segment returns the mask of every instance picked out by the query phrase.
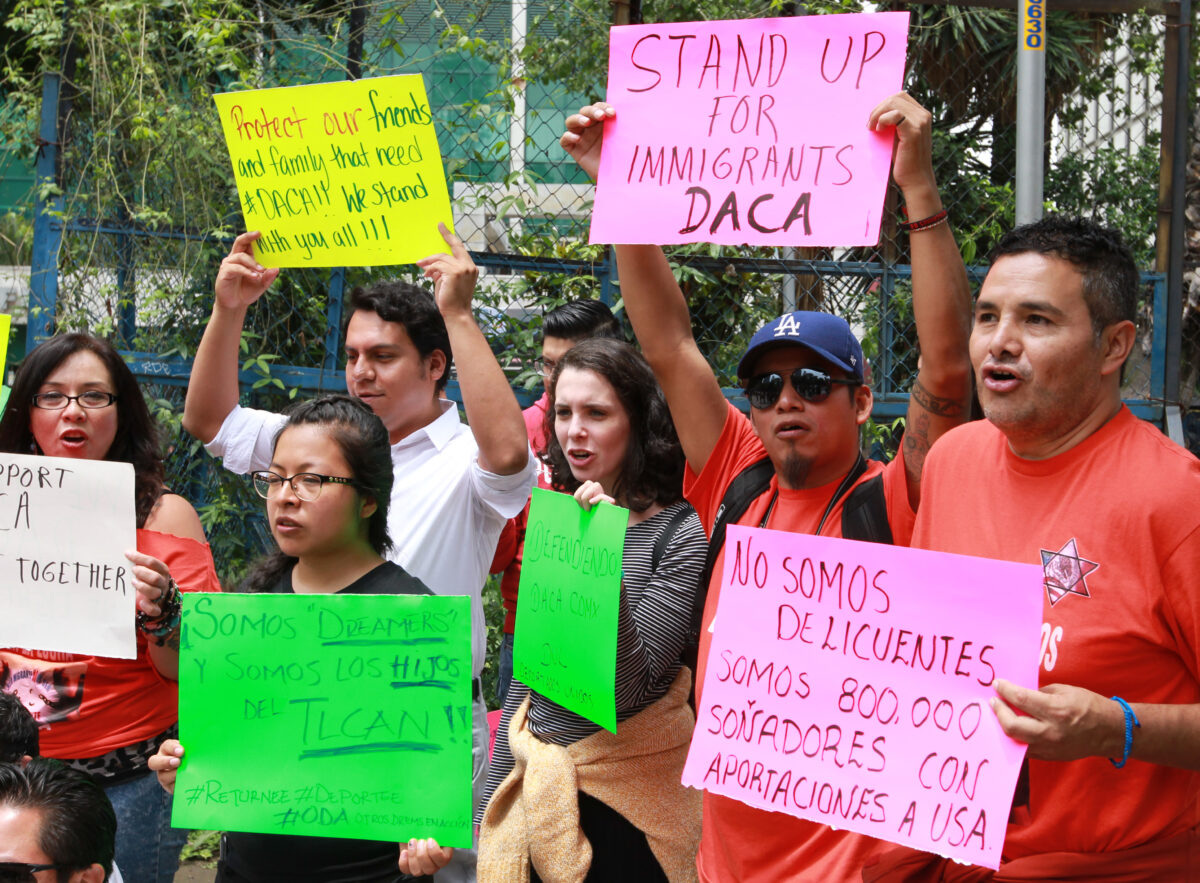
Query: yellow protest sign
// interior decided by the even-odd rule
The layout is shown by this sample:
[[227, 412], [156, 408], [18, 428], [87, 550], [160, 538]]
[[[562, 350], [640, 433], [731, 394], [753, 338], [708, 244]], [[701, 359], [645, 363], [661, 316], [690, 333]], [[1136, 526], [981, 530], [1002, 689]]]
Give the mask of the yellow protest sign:
[[0, 314], [0, 372], [2, 372], [6, 366], [7, 352], [11, 329], [11, 315], [5, 314]]
[[264, 234], [254, 243], [256, 259], [266, 267], [385, 265], [410, 262], [447, 249], [436, 227], [439, 221], [451, 226], [450, 202], [430, 107], [420, 74], [220, 94], [215, 96], [247, 228]]
[[[0, 385], [4, 381], [7, 370], [7, 352], [11, 329], [11, 316], [6, 314], [0, 314]], [[0, 415], [4, 412], [7, 405], [10, 389], [5, 385], [0, 387]]]

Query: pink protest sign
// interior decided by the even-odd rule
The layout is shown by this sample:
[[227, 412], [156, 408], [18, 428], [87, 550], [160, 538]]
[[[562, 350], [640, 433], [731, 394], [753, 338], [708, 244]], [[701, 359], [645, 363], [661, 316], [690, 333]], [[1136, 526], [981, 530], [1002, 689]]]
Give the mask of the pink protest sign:
[[902, 88], [909, 13], [883, 13], [612, 27], [607, 97], [617, 116], [606, 124], [591, 229], [592, 243], [688, 243], [831, 246], [876, 244], [894, 142], [892, 129], [877, 134], [867, 129], [870, 112], [880, 101]]
[[991, 868], [998, 867], [1013, 794], [1025, 748], [1004, 735], [988, 704], [997, 676], [1036, 689], [1042, 613], [1042, 570], [1037, 566], [730, 525], [727, 535], [725, 569], [696, 726], [683, 776], [684, 784], [732, 797], [759, 808], [786, 813]]

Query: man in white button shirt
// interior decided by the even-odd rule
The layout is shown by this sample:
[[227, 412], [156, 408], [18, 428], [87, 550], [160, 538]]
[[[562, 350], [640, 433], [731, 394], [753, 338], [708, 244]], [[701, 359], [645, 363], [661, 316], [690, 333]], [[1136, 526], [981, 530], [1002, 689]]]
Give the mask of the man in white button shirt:
[[[519, 405], [471, 311], [471, 302], [478, 271], [461, 241], [442, 226], [441, 231], [451, 251], [417, 262], [436, 287], [433, 298], [420, 287], [397, 281], [380, 282], [350, 292], [345, 339], [347, 391], [367, 402], [389, 430], [395, 476], [388, 526], [394, 546], [390, 557], [438, 594], [466, 594], [472, 598], [473, 671], [477, 679], [484, 662], [486, 639], [481, 593], [504, 521], [520, 512], [529, 495], [536, 468]], [[214, 310], [195, 356], [182, 425], [231, 470], [242, 473], [268, 467], [274, 436], [285, 420], [284, 416], [238, 406], [239, 343], [246, 313], [276, 278], [280, 270], [263, 268], [254, 259], [252, 247], [257, 231], [238, 236], [216, 279]], [[486, 771], [486, 709], [475, 690], [476, 782], [481, 787]], [[449, 375], [452, 353], [470, 430], [460, 421], [455, 404], [440, 397]], [[456, 855], [456, 866], [470, 857]]]

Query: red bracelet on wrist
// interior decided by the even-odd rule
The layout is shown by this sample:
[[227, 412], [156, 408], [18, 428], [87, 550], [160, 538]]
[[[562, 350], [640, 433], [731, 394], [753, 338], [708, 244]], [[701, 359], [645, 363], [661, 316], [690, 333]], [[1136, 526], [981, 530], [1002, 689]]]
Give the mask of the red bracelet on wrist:
[[949, 221], [947, 209], [943, 209], [938, 212], [926, 218], [920, 220], [909, 222], [904, 222], [900, 224], [901, 228], [911, 233], [933, 228]]

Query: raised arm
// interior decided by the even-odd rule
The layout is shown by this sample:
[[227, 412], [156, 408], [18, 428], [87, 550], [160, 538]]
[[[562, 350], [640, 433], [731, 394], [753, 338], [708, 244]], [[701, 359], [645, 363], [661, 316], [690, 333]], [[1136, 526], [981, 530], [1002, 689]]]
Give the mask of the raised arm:
[[468, 422], [478, 445], [480, 464], [486, 471], [502, 475], [516, 474], [526, 468], [530, 457], [527, 434], [520, 407], [504, 374], [475, 320], [471, 307], [478, 271], [462, 241], [440, 223], [439, 228], [450, 250], [450, 254], [436, 254], [417, 263], [435, 283], [435, 298], [446, 324]]
[[[639, 343], [664, 392], [684, 453], [692, 470], [698, 473], [703, 469], [720, 436], [727, 414], [725, 397], [711, 369], [694, 340], [687, 303], [661, 247], [649, 245], [615, 245], [623, 304]], [[595, 181], [598, 171], [604, 121], [616, 116], [612, 106], [599, 102], [568, 117], [560, 144]]]
[[[971, 316], [971, 297], [965, 268], [949, 223], [910, 233], [914, 314], [920, 351], [919, 370], [911, 391], [903, 443], [910, 502], [915, 510], [919, 502], [921, 477], [927, 451], [942, 434], [967, 420], [971, 388], [971, 371], [968, 348]], [[870, 115], [869, 126], [876, 130], [895, 125], [898, 140], [893, 165], [893, 177], [902, 192], [910, 222], [935, 217], [943, 208], [932, 165], [932, 115], [906, 93], [897, 93], [879, 104]]]
[[278, 268], [268, 269], [258, 264], [253, 255], [252, 244], [261, 234], [256, 231], [241, 234], [234, 242], [230, 252], [223, 260], [216, 280], [213, 312], [196, 353], [185, 399], [183, 426], [192, 435], [207, 444], [216, 435], [225, 419], [238, 403], [238, 381], [239, 349], [242, 329], [248, 307], [260, 297], [279, 274]]

